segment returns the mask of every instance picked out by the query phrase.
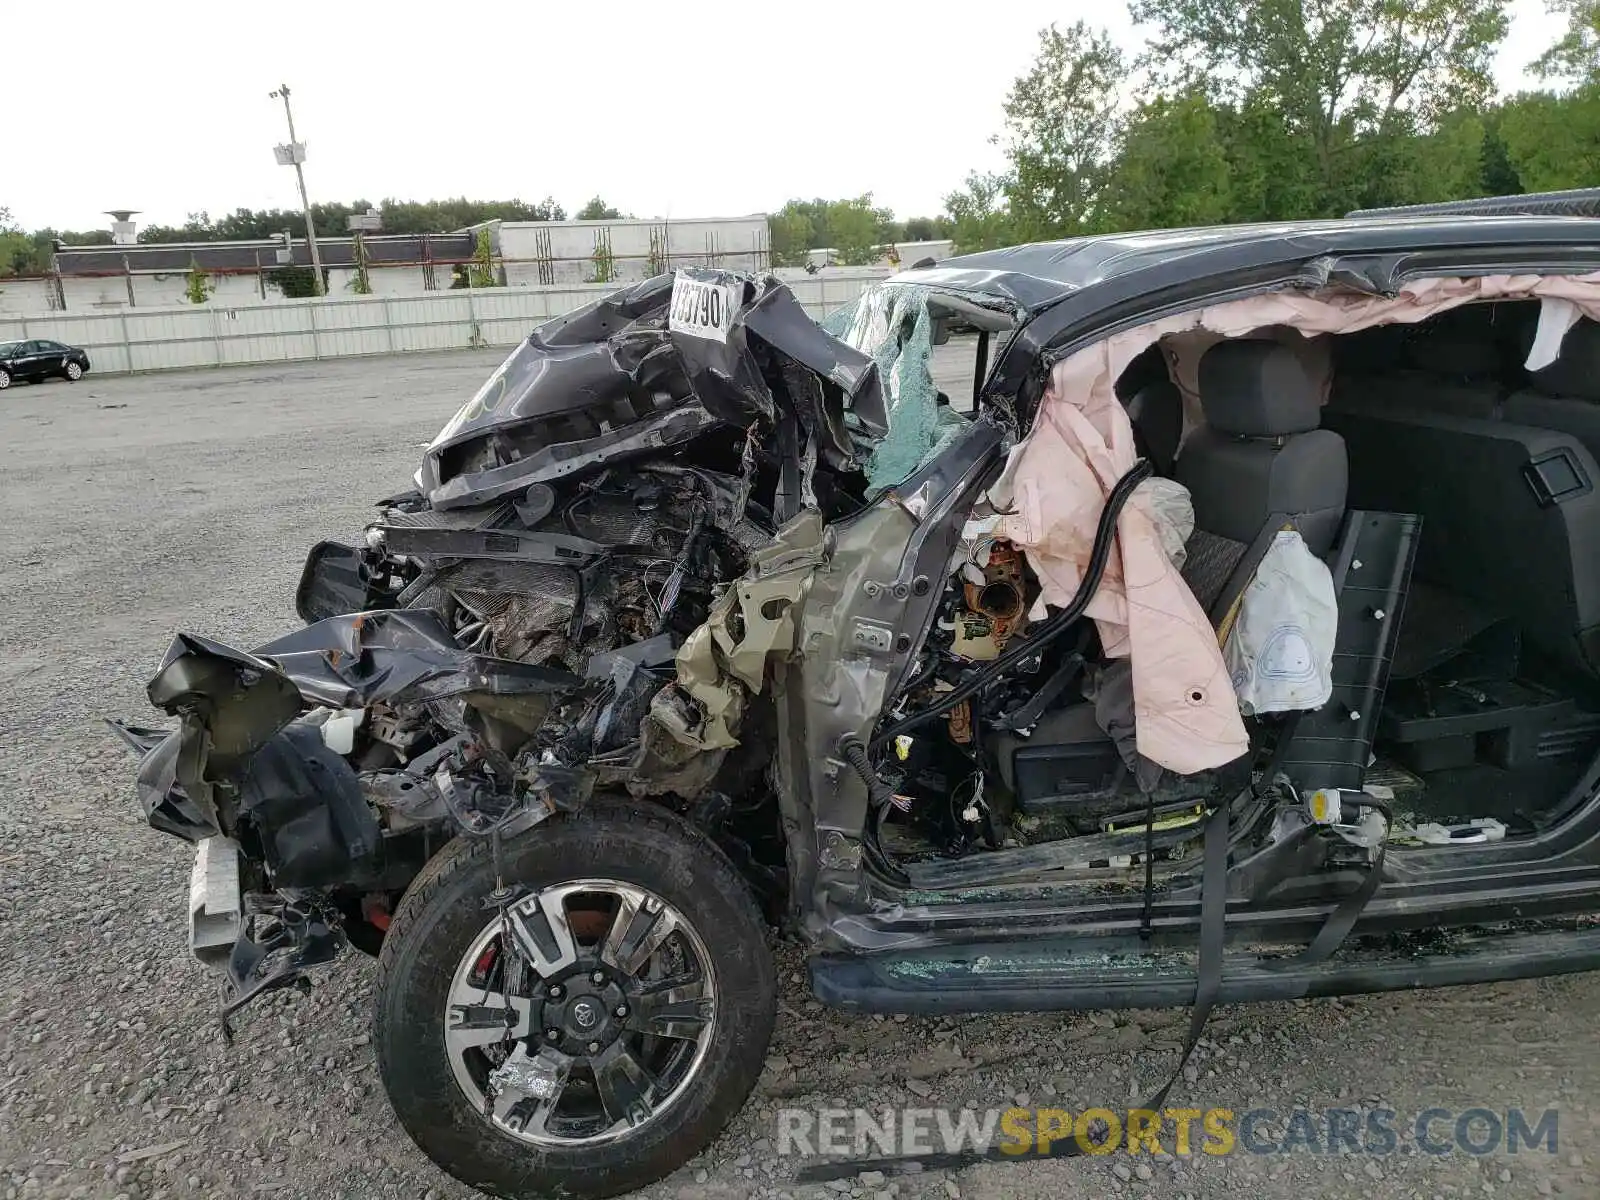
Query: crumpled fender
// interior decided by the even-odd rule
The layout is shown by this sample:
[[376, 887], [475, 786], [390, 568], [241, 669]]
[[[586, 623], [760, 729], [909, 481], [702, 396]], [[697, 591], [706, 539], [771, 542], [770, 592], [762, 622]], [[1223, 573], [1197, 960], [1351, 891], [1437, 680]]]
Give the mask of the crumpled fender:
[[142, 761], [137, 780], [141, 806], [152, 826], [194, 841], [226, 831], [214, 797], [213, 783], [232, 777], [275, 733], [302, 711], [304, 703], [296, 686], [270, 661], [197, 635], [177, 634], [146, 692], [152, 704], [183, 719], [179, 730], [151, 748]]
[[748, 573], [718, 599], [705, 622], [690, 634], [676, 654], [677, 682], [702, 708], [707, 716], [701, 728], [674, 734], [681, 740], [704, 749], [725, 749], [738, 745], [737, 730], [746, 695], [762, 692], [768, 663], [774, 657], [785, 658], [795, 653], [797, 630], [795, 619], [811, 586], [814, 571], [823, 561], [824, 522], [818, 509], [806, 509], [777, 532], [772, 544], [753, 554]]
[[215, 784], [235, 781], [257, 751], [309, 706], [362, 707], [381, 701], [404, 703], [471, 695], [491, 699], [558, 693], [578, 688], [584, 681], [568, 672], [476, 654], [459, 647], [438, 615], [426, 610], [383, 610], [324, 619], [248, 653], [195, 634], [178, 634], [146, 691], [152, 704], [183, 720], [179, 729], [151, 745], [150, 730], [122, 735], [135, 749], [147, 748], [139, 772], [139, 800], [152, 826], [191, 840], [233, 831], [216, 804]]

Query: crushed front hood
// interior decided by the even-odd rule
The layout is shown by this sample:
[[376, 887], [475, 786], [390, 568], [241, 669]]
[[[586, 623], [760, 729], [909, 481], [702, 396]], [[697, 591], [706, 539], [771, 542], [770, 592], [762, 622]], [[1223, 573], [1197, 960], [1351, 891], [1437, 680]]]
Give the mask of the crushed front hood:
[[[807, 444], [832, 468], [850, 469], [864, 444], [882, 437], [889, 424], [874, 360], [821, 331], [778, 278], [685, 268], [620, 290], [532, 332], [428, 446], [416, 482], [432, 507], [443, 509], [483, 504], [517, 489], [592, 467], [614, 456], [685, 442], [718, 423], [739, 428], [797, 423], [797, 440]], [[672, 327], [673, 289], [686, 283], [713, 286], [734, 299], [729, 319], [710, 336]]]

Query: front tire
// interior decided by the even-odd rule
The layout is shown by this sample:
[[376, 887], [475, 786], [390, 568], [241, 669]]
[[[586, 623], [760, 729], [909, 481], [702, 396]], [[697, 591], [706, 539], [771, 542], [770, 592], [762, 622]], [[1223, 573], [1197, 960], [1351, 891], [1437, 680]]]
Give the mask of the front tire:
[[70, 382], [77, 382], [84, 376], [83, 368], [76, 361], [69, 361], [63, 371], [65, 378]]
[[443, 1169], [469, 1185], [502, 1197], [608, 1197], [648, 1185], [682, 1165], [714, 1138], [741, 1107], [760, 1073], [774, 1022], [777, 984], [764, 926], [748, 888], [724, 854], [699, 830], [665, 810], [597, 798], [578, 813], [559, 815], [502, 844], [505, 883], [516, 891], [505, 922], [489, 898], [496, 881], [488, 839], [459, 837], [436, 856], [412, 884], [391, 923], [380, 957], [374, 1036], [380, 1072], [395, 1112], [416, 1144]]
[[0, 391], [10, 388], [12, 381], [12, 375], [6, 370], [0, 367]]

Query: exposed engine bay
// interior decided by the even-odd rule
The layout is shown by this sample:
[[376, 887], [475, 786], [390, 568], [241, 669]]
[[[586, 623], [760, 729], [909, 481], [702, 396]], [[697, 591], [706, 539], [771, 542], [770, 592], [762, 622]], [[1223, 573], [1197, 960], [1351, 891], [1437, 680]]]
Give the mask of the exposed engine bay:
[[[1278, 504], [1269, 471], [1211, 497], [1173, 477], [1170, 457], [1143, 446], [1103, 472], [1051, 508], [1082, 558], [1062, 583], [999, 482], [1018, 431], [1005, 408], [968, 417], [934, 410], [910, 412], [913, 373], [882, 350], [919, 339], [925, 363], [935, 302], [911, 292], [866, 298], [850, 331], [824, 333], [776, 280], [688, 270], [621, 291], [532, 333], [429, 445], [411, 490], [384, 499], [357, 546], [325, 541], [311, 551], [296, 597], [306, 627], [249, 652], [181, 634], [149, 689], [153, 704], [182, 719], [178, 733], [119, 727], [142, 753], [141, 798], [152, 825], [205, 845], [192, 920], [197, 951], [227, 965], [238, 1004], [332, 953], [337, 931], [370, 949], [413, 877], [453, 837], [511, 837], [604, 793], [667, 806], [713, 838], [773, 911], [828, 913], [833, 889], [855, 895], [866, 863], [874, 886], [950, 892], [1052, 873], [1063, 883], [1155, 896], [1159, 880], [1193, 872], [1209, 815], [1231, 795], [1240, 844], [1290, 848], [1315, 827], [1323, 864], [1369, 866], [1383, 845], [1391, 798], [1365, 787], [1375, 730], [1347, 714], [1379, 708], [1386, 677], [1361, 665], [1392, 658], [1396, 624], [1369, 615], [1402, 609], [1418, 528], [1407, 515], [1344, 511], [1344, 449], [1315, 431], [1319, 400], [1270, 339], [1239, 339], [1212, 358], [1244, 362], [1207, 391], [1219, 431], [1238, 416], [1250, 432], [1218, 435], [1218, 454], [1262, 462], [1307, 448], [1324, 457], [1327, 504]], [[1143, 736], [1163, 726], [1138, 700], [1137, 661], [1105, 620], [1133, 570], [1193, 615], [1173, 648], [1201, 646], [1206, 667], [1167, 721], [1204, 760], [1147, 756]], [[1316, 643], [1295, 643], [1304, 690], [1251, 712], [1232, 655], [1253, 618], [1256, 576], [1273, 578], [1296, 618], [1319, 613]], [[902, 421], [890, 484], [873, 475], [892, 420]], [[1347, 582], [1364, 560], [1386, 572], [1379, 591]], [[968, 303], [962, 316], [1003, 329], [1013, 317]], [[1225, 714], [1224, 736], [1205, 742], [1201, 711]], [[1273, 514], [1303, 506], [1314, 517], [1286, 530]], [[1212, 449], [1201, 437], [1185, 459], [1198, 472]], [[1149, 415], [1131, 402], [1107, 428]]]
[[[153, 825], [191, 840], [226, 839], [222, 875], [243, 871], [247, 912], [194, 913], [216, 959], [227, 960], [240, 998], [295, 974], [261, 968], [275, 937], [323, 953], [307, 922], [338, 926], [375, 942], [399, 893], [441, 843], [460, 833], [510, 835], [608, 788], [690, 809], [758, 885], [779, 889], [784, 850], [766, 775], [770, 705], [708, 715], [677, 683], [676, 654], [775, 531], [804, 508], [833, 521], [862, 506], [868, 486], [861, 467], [888, 420], [874, 360], [822, 332], [779, 281], [686, 270], [621, 291], [535, 331], [430, 444], [412, 490], [383, 501], [360, 546], [323, 542], [311, 551], [296, 598], [305, 628], [248, 653], [182, 634], [149, 688], [152, 702], [183, 719], [177, 734], [119, 725], [123, 737], [142, 752], [141, 799]], [[248, 947], [247, 918], [265, 914], [272, 933]], [[285, 918], [280, 897], [299, 892], [308, 898]]]
[[[224, 885], [192, 913], [197, 951], [227, 964], [237, 1002], [293, 979], [341, 929], [357, 944], [376, 945], [408, 881], [454, 836], [510, 837], [605, 792], [667, 804], [710, 833], [770, 905], [811, 878], [788, 836], [781, 745], [787, 730], [805, 729], [810, 762], [849, 764], [868, 784], [859, 802], [833, 786], [853, 837], [889, 881], [911, 882], [972, 857], [969, 870], [1004, 870], [1005, 857], [976, 854], [1070, 841], [1069, 864], [1114, 870], [1186, 854], [1223, 779], [1151, 769], [1134, 751], [1127, 658], [1107, 655], [1082, 607], [1096, 592], [1125, 502], [1173, 485], [1142, 466], [1119, 483], [1100, 518], [1093, 567], [1073, 604], [1047, 613], [1041, 578], [983, 497], [999, 450], [1016, 436], [1004, 416], [928, 413], [920, 467], [893, 488], [870, 483], [874, 452], [913, 390], [903, 363], [882, 382], [883, 346], [932, 338], [926, 299], [897, 295], [842, 340], [818, 328], [777, 280], [688, 271], [626, 289], [534, 331], [430, 443], [412, 489], [382, 501], [358, 546], [326, 541], [312, 549], [295, 599], [307, 627], [246, 653], [189, 634], [178, 637], [150, 688], [152, 702], [183, 720], [177, 734], [122, 727], [123, 736], [146, 754], [139, 781], [145, 810], [155, 826], [211, 847]], [[910, 584], [851, 583], [849, 574], [932, 560], [949, 538], [949, 557]], [[920, 641], [855, 604], [932, 605]], [[796, 716], [794, 699], [854, 691], [835, 723]], [[1011, 317], [966, 305], [965, 316], [1003, 329]], [[788, 683], [772, 687], [773, 667], [807, 656]], [[906, 664], [891, 690], [878, 662]], [[869, 749], [861, 716], [882, 712]], [[1181, 555], [1188, 528], [1164, 537]]]
[[[816, 998], [856, 1012], [938, 1014], [1194, 1004], [1178, 1080], [1215, 1003], [1518, 978], [1594, 967], [1600, 812], [1600, 496], [1591, 446], [1600, 285], [1590, 276], [1427, 276], [1395, 285], [1409, 223], [1370, 243], [1354, 222], [1346, 233], [1244, 230], [1245, 253], [1173, 254], [1171, 237], [1010, 249], [892, 278], [815, 325], [778, 280], [694, 269], [625, 289], [533, 332], [429, 444], [410, 489], [383, 501], [358, 540], [315, 547], [296, 596], [304, 627], [250, 651], [181, 633], [147, 691], [179, 729], [116, 728], [141, 754], [139, 797], [151, 825], [193, 842], [191, 946], [228, 975], [225, 1015], [353, 945], [379, 953], [373, 1052], [397, 1116], [419, 1146], [461, 1182], [503, 1195], [610, 1194], [661, 1178], [706, 1144], [763, 1073], [779, 995], [769, 926], [799, 934]], [[972, 415], [939, 394], [928, 360], [952, 321], [976, 332]], [[1427, 252], [1475, 265], [1501, 234], [1472, 247], [1454, 229]], [[1187, 313], [1168, 307], [1204, 274], [1216, 302]], [[1559, 244], [1542, 225], [1525, 239], [1542, 256]], [[1101, 287], [1137, 269], [1150, 288]]]

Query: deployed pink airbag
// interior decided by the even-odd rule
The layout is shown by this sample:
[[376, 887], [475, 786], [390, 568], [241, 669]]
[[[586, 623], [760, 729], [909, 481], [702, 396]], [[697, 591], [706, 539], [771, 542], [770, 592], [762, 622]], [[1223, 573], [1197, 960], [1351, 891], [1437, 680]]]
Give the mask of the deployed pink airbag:
[[[997, 532], [1022, 546], [1043, 587], [1039, 605], [1065, 606], [1074, 595], [1088, 561], [1099, 513], [1111, 488], [1136, 460], [1131, 424], [1113, 389], [1118, 376], [1140, 352], [1164, 337], [1174, 381], [1190, 401], [1190, 423], [1199, 419], [1194, 404], [1199, 356], [1216, 341], [1271, 329], [1272, 335], [1348, 333], [1383, 324], [1412, 323], [1471, 302], [1544, 298], [1568, 302], [1584, 315], [1600, 321], [1599, 273], [1580, 276], [1494, 276], [1416, 280], [1391, 297], [1342, 290], [1277, 292], [1213, 305], [1126, 330], [1074, 353], [1055, 365], [1030, 434], [1017, 446], [990, 496], [997, 511], [1008, 513]], [[1177, 570], [1163, 554], [1150, 509], [1137, 492], [1118, 522], [1118, 540], [1099, 590], [1086, 611], [1096, 620], [1106, 654], [1131, 657], [1138, 750], [1144, 757], [1183, 775], [1219, 766], [1244, 754], [1249, 745], [1214, 630]]]

